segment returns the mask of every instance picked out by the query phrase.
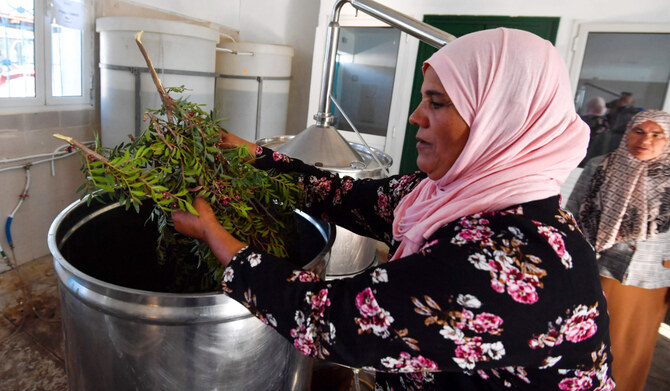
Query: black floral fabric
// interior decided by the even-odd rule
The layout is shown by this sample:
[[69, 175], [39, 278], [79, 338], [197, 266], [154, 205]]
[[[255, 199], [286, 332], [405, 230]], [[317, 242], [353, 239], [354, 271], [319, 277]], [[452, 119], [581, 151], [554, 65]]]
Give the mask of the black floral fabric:
[[[279, 332], [305, 355], [377, 372], [375, 390], [610, 390], [615, 387], [611, 375], [607, 308], [600, 284], [593, 250], [579, 231], [571, 214], [560, 209], [558, 195], [492, 212], [465, 216], [447, 224], [432, 235], [417, 253], [381, 265], [349, 279], [322, 281], [311, 272], [293, 269], [292, 264], [250, 247], [242, 249], [229, 264], [222, 282], [225, 292], [248, 307], [257, 317]], [[394, 206], [426, 176], [420, 173], [381, 179], [354, 180], [323, 171], [259, 146], [256, 165], [260, 168], [296, 173], [307, 194], [304, 210], [313, 215], [339, 224], [355, 232], [389, 243], [391, 255], [397, 246], [391, 234]]]

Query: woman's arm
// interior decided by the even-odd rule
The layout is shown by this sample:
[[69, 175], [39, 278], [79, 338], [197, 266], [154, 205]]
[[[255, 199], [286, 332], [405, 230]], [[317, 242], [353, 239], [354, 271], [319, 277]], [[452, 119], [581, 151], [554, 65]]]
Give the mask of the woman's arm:
[[301, 209], [314, 216], [335, 223], [356, 233], [383, 241], [390, 245], [391, 238], [391, 227], [394, 209], [402, 197], [407, 194], [424, 178], [426, 174], [397, 175], [392, 177], [379, 179], [357, 179], [347, 176], [342, 177], [332, 172], [320, 169], [266, 148], [257, 147], [255, 165], [259, 169], [276, 171], [284, 173], [292, 173], [297, 181], [303, 185], [305, 192], [305, 204]]
[[177, 211], [173, 212], [172, 217], [175, 229], [182, 234], [201, 240], [207, 243], [215, 256], [224, 266], [228, 265], [233, 256], [247, 245], [238, 240], [225, 230], [218, 221], [210, 205], [203, 198], [197, 197], [193, 205], [198, 212], [198, 216], [184, 211]]
[[252, 157], [254, 157], [256, 152], [257, 145], [238, 136], [232, 133], [226, 132], [221, 132], [221, 139], [223, 146], [232, 147], [239, 147], [244, 146]]
[[402, 197], [413, 189], [426, 175], [422, 173], [372, 180], [374, 179], [357, 180], [348, 176], [341, 177], [329, 171], [323, 170], [288, 156], [254, 144], [231, 133], [222, 133], [222, 144], [236, 147], [243, 146], [250, 152], [256, 168], [292, 174], [305, 189], [305, 204], [300, 208], [314, 216], [333, 222], [358, 234], [374, 238], [390, 245], [392, 240], [391, 229], [394, 209]]

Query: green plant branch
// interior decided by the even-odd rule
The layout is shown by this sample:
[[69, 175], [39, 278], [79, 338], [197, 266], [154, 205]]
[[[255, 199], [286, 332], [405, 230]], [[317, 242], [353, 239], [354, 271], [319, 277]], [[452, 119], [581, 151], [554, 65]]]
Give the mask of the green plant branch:
[[[222, 135], [227, 131], [219, 124], [214, 112], [205, 113], [200, 106], [183, 99], [171, 99], [170, 92], [183, 92], [183, 87], [163, 88], [137, 34], [136, 40], [148, 64], [163, 103], [161, 108], [147, 111], [148, 125], [142, 136], [111, 148], [96, 147], [95, 151], [70, 138], [60, 137], [81, 151], [84, 163], [82, 167], [86, 180], [79, 190], [92, 198], [104, 194], [128, 208], [133, 207], [138, 211], [143, 200], [151, 199], [154, 205], [151, 217], [157, 220], [159, 235], [156, 251], [159, 264], [171, 264], [182, 270], [203, 269], [207, 279], [201, 283], [211, 289], [219, 289], [223, 268], [206, 245], [196, 240], [182, 237], [174, 231], [170, 217], [172, 211], [179, 209], [197, 214], [191, 203], [199, 195], [209, 201], [219, 222], [240, 240], [277, 256], [287, 257], [287, 244], [297, 236], [293, 210], [301, 206], [304, 190], [289, 175], [268, 173], [252, 166], [253, 157], [245, 147], [233, 147], [222, 142]], [[186, 264], [187, 260], [180, 254], [189, 253], [197, 257], [195, 264]]]

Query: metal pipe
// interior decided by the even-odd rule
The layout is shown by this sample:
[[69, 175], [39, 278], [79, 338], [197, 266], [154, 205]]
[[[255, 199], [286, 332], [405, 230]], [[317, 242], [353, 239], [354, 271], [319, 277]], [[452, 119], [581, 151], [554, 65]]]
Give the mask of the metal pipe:
[[333, 121], [333, 117], [329, 110], [329, 98], [333, 85], [340, 26], [339, 21], [341, 8], [347, 3], [371, 16], [415, 37], [428, 44], [440, 48], [456, 38], [452, 35], [371, 0], [337, 0], [333, 8], [327, 36], [320, 101], [318, 111], [314, 116], [317, 127], [328, 127]]
[[324, 59], [323, 76], [321, 90], [321, 95], [319, 103], [319, 111], [314, 116], [317, 127], [327, 127], [335, 120], [329, 110], [329, 96], [332, 90], [339, 36], [339, 24], [340, 10], [345, 3], [350, 3], [350, 0], [338, 0], [333, 7], [327, 33], [326, 49]]
[[131, 71], [134, 77], [134, 120], [135, 126], [133, 134], [135, 138], [139, 138], [141, 134], [142, 120], [143, 115], [142, 111], [141, 96], [141, 79], [140, 70], [133, 67]]
[[405, 15], [372, 0], [350, 0], [353, 7], [366, 13], [402, 31], [407, 33], [434, 47], [439, 48], [454, 40], [456, 37], [446, 32]]
[[263, 81], [262, 77], [257, 77], [256, 79], [258, 84], [257, 97], [256, 119], [255, 122], [255, 140], [259, 139], [260, 137], [261, 116], [262, 108]]

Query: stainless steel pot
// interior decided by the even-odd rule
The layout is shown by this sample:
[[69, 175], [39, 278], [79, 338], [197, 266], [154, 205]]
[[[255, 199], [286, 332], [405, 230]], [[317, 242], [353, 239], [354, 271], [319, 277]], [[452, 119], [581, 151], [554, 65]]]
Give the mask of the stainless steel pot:
[[[219, 292], [182, 294], [161, 292], [160, 287], [174, 277], [159, 267], [154, 255], [156, 229], [147, 218], [151, 209], [143, 207], [139, 215], [122, 207], [94, 202], [87, 206], [85, 201], [76, 201], [57, 216], [49, 229], [48, 242], [58, 277], [69, 387], [71, 391], [116, 391], [135, 390], [188, 391], [208, 390], [309, 390], [313, 360], [300, 354], [290, 343], [255, 317], [242, 305]], [[302, 213], [296, 213], [300, 238], [300, 253], [306, 264], [304, 268], [324, 274], [335, 235], [335, 227]]]
[[[378, 263], [377, 254], [377, 241], [371, 238], [358, 235], [340, 226], [336, 226], [336, 239], [331, 252], [331, 258], [326, 273], [326, 279], [332, 279], [348, 277], [358, 274]], [[348, 167], [339, 167], [320, 165], [321, 168], [343, 176], [350, 176], [356, 179], [371, 178], [382, 178], [386, 176], [385, 172], [393, 163], [392, 158], [387, 154], [374, 148], [369, 149], [364, 144], [349, 143], [352, 149], [356, 151], [363, 161], [358, 162], [350, 162]], [[280, 136], [258, 139], [256, 144], [276, 150], [282, 151], [281, 147], [294, 137], [289, 135]], [[376, 161], [371, 153], [375, 153]], [[377, 160], [381, 163], [383, 167], [378, 164]]]

